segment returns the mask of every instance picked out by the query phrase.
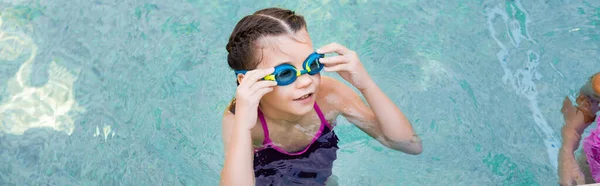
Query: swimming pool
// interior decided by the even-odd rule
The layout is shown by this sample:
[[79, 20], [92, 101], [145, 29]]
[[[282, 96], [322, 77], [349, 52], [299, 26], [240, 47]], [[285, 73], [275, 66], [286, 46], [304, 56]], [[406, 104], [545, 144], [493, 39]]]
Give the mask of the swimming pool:
[[560, 108], [565, 95], [573, 96], [590, 75], [599, 70], [600, 1], [498, 1], [486, 0], [418, 1], [414, 0], [377, 2], [362, 0], [280, 2], [248, 1], [223, 2], [194, 0], [182, 1], [49, 1], [1, 0], [0, 57], [0, 185], [216, 185], [223, 161], [220, 124], [222, 112], [235, 93], [234, 76], [226, 64], [225, 43], [236, 22], [243, 16], [268, 6], [283, 6], [305, 16], [313, 42], [317, 47], [336, 41], [357, 51], [373, 78], [410, 119], [423, 141], [424, 152], [418, 156], [407, 155], [384, 148], [341, 117], [336, 130], [340, 138], [341, 147], [333, 171], [341, 185], [553, 185], [557, 183], [556, 160], [562, 122]]

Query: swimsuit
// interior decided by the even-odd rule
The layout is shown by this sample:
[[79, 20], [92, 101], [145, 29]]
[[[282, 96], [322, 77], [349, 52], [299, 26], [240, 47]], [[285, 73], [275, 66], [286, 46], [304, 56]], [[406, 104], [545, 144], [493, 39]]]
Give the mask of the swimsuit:
[[264, 133], [263, 148], [254, 149], [254, 170], [256, 181], [256, 185], [316, 185], [325, 185], [325, 183], [332, 173], [333, 162], [337, 158], [338, 142], [339, 140], [332, 128], [325, 118], [317, 104], [315, 102], [314, 108], [321, 121], [320, 127], [313, 138], [310, 144], [301, 151], [295, 152], [287, 152], [274, 144], [269, 137], [269, 133], [263, 113], [259, 109], [258, 113]]
[[600, 182], [600, 128], [598, 125], [600, 125], [600, 116], [596, 116], [595, 122], [597, 125], [597, 128], [591, 132], [589, 136], [585, 138], [583, 143], [584, 149], [590, 169], [593, 178], [596, 182]]

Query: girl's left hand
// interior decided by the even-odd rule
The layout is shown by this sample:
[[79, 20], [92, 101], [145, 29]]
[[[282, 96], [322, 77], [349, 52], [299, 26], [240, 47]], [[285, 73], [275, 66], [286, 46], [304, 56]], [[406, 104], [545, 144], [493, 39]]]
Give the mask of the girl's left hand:
[[337, 43], [331, 43], [315, 51], [320, 54], [325, 54], [334, 52], [340, 55], [337, 56], [329, 57], [320, 59], [320, 62], [325, 65], [324, 70], [331, 72], [335, 71], [344, 79], [349, 82], [358, 89], [362, 91], [373, 84], [372, 80], [363, 66], [358, 56], [354, 51], [350, 50], [343, 46]]

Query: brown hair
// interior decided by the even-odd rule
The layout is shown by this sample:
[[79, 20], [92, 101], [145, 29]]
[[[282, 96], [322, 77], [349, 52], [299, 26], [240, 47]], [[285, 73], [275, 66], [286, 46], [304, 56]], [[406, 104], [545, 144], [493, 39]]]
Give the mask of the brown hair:
[[[293, 34], [302, 29], [306, 29], [306, 23], [302, 15], [296, 15], [294, 11], [280, 8], [264, 8], [266, 9], [259, 10], [252, 14], [244, 17], [237, 23], [229, 39], [226, 49], [228, 53], [227, 58], [228, 63], [231, 69], [236, 70], [254, 70], [260, 61], [260, 60], [257, 54], [258, 48], [257, 41], [262, 38], [269, 36], [277, 36], [287, 34], [293, 35]], [[235, 97], [234, 97], [228, 107], [229, 111], [235, 114]], [[240, 84], [235, 78], [238, 85]]]

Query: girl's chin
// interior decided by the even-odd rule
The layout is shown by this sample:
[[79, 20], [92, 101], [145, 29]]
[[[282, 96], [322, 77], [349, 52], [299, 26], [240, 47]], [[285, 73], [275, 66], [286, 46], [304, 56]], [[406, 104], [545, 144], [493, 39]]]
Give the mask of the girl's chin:
[[311, 103], [304, 103], [300, 104], [292, 102], [293, 103], [289, 104], [287, 108], [286, 109], [288, 112], [294, 115], [300, 116], [305, 115], [309, 113], [313, 110], [314, 100], [311, 105]]

